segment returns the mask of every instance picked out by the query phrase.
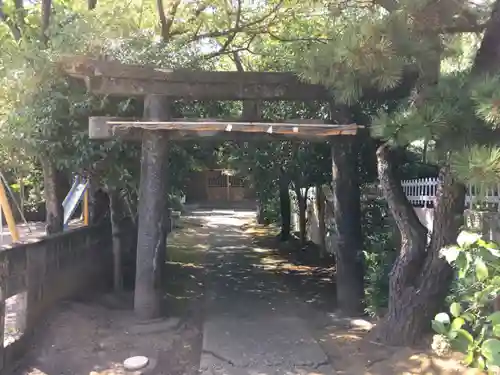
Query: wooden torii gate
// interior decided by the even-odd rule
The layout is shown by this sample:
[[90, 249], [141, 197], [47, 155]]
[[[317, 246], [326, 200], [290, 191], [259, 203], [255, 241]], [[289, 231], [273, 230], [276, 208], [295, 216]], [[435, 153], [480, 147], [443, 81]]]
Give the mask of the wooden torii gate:
[[[269, 122], [249, 121], [248, 113], [241, 119], [180, 119], [171, 117], [171, 104], [174, 99], [193, 100], [229, 100], [258, 101], [292, 100], [297, 101], [328, 100], [330, 96], [323, 86], [303, 83], [292, 73], [167, 70], [149, 66], [126, 65], [118, 62], [95, 60], [82, 57], [73, 57], [62, 60], [61, 66], [68, 75], [83, 79], [90, 92], [97, 94], [144, 98], [144, 113], [142, 119], [124, 119], [105, 117], [94, 117], [89, 119], [89, 136], [93, 139], [109, 139], [113, 137], [142, 142], [141, 174], [139, 196], [139, 219], [134, 307], [138, 316], [144, 319], [158, 317], [160, 299], [159, 280], [166, 241], [166, 196], [169, 141], [203, 137], [218, 137], [247, 140], [256, 139], [290, 138], [324, 142], [334, 136], [336, 140], [332, 149], [333, 187], [337, 215], [352, 218], [358, 221], [354, 226], [338, 225], [339, 241], [336, 257], [342, 257], [342, 264], [347, 266], [337, 270], [337, 277], [344, 285], [354, 278], [363, 276], [359, 255], [361, 251], [361, 234], [359, 226], [359, 203], [342, 197], [350, 189], [359, 189], [356, 177], [357, 171], [343, 171], [339, 166], [347, 160], [352, 160], [358, 156], [353, 149], [353, 139], [359, 127], [355, 124], [326, 124], [316, 121], [301, 120], [281, 122]], [[363, 291], [339, 290], [336, 295], [340, 303], [353, 300], [353, 292], [362, 298]], [[257, 118], [256, 112], [249, 117]]]

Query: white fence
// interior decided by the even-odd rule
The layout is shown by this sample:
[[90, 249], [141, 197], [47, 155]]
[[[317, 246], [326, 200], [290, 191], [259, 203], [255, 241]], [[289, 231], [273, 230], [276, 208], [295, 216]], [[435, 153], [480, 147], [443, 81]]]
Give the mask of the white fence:
[[[425, 179], [403, 180], [401, 183], [404, 191], [408, 199], [412, 205], [427, 207], [431, 207], [435, 200], [437, 190], [438, 180], [437, 178], [423, 178]], [[480, 205], [484, 207], [494, 208], [500, 212], [500, 185], [494, 188], [478, 188], [480, 187], [470, 185], [467, 190], [466, 199], [466, 205], [469, 209], [472, 206]]]

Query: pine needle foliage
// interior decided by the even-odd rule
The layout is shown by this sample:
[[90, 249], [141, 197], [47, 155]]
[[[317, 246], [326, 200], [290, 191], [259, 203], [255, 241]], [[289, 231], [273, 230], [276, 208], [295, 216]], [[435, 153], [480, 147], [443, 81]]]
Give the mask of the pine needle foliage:
[[331, 35], [329, 43], [314, 45], [299, 64], [299, 68], [302, 72], [302, 76], [315, 83], [320, 83], [332, 88], [338, 101], [351, 104], [362, 96], [364, 88], [376, 86], [380, 91], [396, 87], [402, 78], [403, 70], [407, 62], [406, 57], [397, 53], [398, 47], [390, 37], [388, 31], [390, 21], [385, 17], [375, 18], [367, 15], [359, 17], [346, 16], [332, 24], [335, 33]]
[[472, 82], [469, 77], [471, 62], [478, 45], [478, 39], [464, 34], [448, 34], [444, 31], [454, 20], [472, 12], [480, 19], [489, 12], [488, 7], [474, 7], [467, 3], [443, 0], [438, 2], [402, 0], [397, 2], [398, 10], [391, 10], [374, 6], [365, 8], [360, 4], [335, 8], [329, 28], [329, 43], [314, 45], [309, 54], [302, 58], [300, 67], [304, 77], [310, 81], [324, 84], [331, 88], [337, 101], [351, 105], [359, 103], [367, 89], [383, 92], [394, 88], [402, 82], [405, 72], [419, 72], [420, 77], [433, 76], [428, 67], [436, 66], [433, 61], [441, 61], [441, 72], [437, 78], [437, 84], [425, 85], [425, 94], [419, 93], [419, 101], [415, 102], [404, 96], [396, 109], [381, 105], [370, 125], [373, 136], [399, 146], [407, 146], [415, 142], [426, 143], [431, 160], [436, 163], [451, 162], [457, 175], [465, 181], [483, 181], [480, 183], [497, 183], [498, 165], [500, 130], [500, 77], [487, 77], [477, 82]]
[[469, 184], [480, 187], [500, 184], [500, 148], [474, 145], [469, 148], [465, 149], [460, 152], [456, 152], [453, 156], [451, 164], [454, 172]]
[[475, 102], [475, 111], [477, 116], [482, 119], [496, 129], [500, 124], [500, 77], [486, 77], [476, 85], [472, 91], [472, 98]]

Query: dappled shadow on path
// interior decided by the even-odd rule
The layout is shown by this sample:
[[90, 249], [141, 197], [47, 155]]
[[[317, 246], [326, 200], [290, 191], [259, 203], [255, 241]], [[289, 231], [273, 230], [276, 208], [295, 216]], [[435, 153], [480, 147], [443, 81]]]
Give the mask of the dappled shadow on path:
[[[204, 329], [204, 342], [201, 366], [201, 374], [227, 373], [272, 375], [277, 374], [331, 374], [331, 369], [328, 364], [327, 358], [308, 330], [306, 324], [299, 316], [304, 304], [298, 296], [289, 289], [278, 268], [282, 260], [275, 256], [272, 250], [260, 247], [252, 242], [252, 236], [244, 231], [244, 224], [255, 217], [255, 213], [251, 212], [245, 215], [233, 212], [232, 218], [216, 214], [206, 218], [206, 226], [213, 230], [211, 245], [206, 258], [206, 311]], [[210, 372], [215, 367], [221, 371]]]
[[[212, 239], [210, 248], [207, 254], [206, 261], [209, 282], [211, 286], [207, 298], [219, 301], [219, 303], [208, 304], [221, 309], [221, 315], [226, 305], [220, 301], [225, 300], [231, 303], [231, 313], [237, 312], [244, 315], [250, 311], [267, 311], [270, 305], [283, 303], [279, 294], [286, 292], [279, 280], [275, 277], [274, 273], [263, 267], [266, 254], [260, 253], [250, 246], [252, 239], [241, 230], [241, 226], [253, 217], [253, 213], [232, 211], [229, 216], [212, 210], [212, 216], [206, 218], [206, 227], [216, 233]], [[217, 312], [211, 311], [214, 315]]]
[[261, 259], [269, 270], [277, 274], [287, 286], [307, 306], [300, 313], [307, 321], [311, 331], [324, 350], [337, 374], [356, 375], [385, 375], [418, 374], [448, 375], [455, 374], [481, 374], [475, 370], [468, 369], [460, 364], [461, 355], [453, 355], [448, 358], [440, 358], [432, 354], [429, 343], [424, 341], [420, 347], [408, 348], [399, 348], [389, 347], [366, 340], [367, 334], [375, 322], [359, 319], [343, 317], [336, 311], [335, 300], [335, 269], [333, 258], [321, 259], [317, 248], [313, 243], [303, 247], [297, 239], [282, 243], [271, 228], [255, 225], [245, 226], [245, 232], [252, 237], [254, 250], [267, 255]]
[[255, 251], [267, 252], [267, 257], [262, 260], [268, 263], [267, 267], [275, 273], [279, 275], [287, 285], [303, 301], [315, 308], [326, 311], [333, 311], [336, 307], [335, 284], [335, 267], [333, 258], [329, 254], [322, 259], [319, 255], [319, 247], [313, 243], [309, 242], [303, 247], [298, 239], [293, 238], [286, 242], [280, 241], [277, 236], [266, 236], [264, 231], [260, 236], [257, 231], [247, 230], [252, 236]]
[[[232, 315], [247, 323], [252, 315], [265, 314], [274, 322], [281, 322], [293, 316], [300, 316], [324, 350], [337, 374], [364, 375], [419, 374], [466, 374], [464, 369], [456, 370], [456, 363], [429, 357], [425, 351], [408, 348], [389, 348], [363, 340], [366, 330], [353, 327], [350, 319], [345, 326], [335, 319], [334, 267], [331, 260], [320, 260], [313, 245], [302, 249], [296, 241], [281, 243], [266, 231], [259, 235], [242, 225], [252, 218], [246, 212], [211, 211], [199, 211], [182, 220], [181, 227], [169, 236], [165, 281], [165, 306], [169, 316], [180, 318], [173, 328], [158, 334], [131, 337], [125, 329], [136, 323], [132, 313], [131, 295], [121, 296], [95, 296], [90, 300], [60, 304], [48, 320], [47, 326], [37, 341], [28, 365], [14, 375], [52, 375], [59, 374], [88, 375], [91, 370], [117, 367], [128, 355], [143, 354], [139, 349], [155, 347], [159, 358], [157, 370], [151, 374], [192, 375], [197, 374], [201, 350], [201, 323], [207, 314], [214, 314], [224, 321], [228, 305]], [[209, 304], [206, 312], [203, 307], [206, 300], [221, 302], [216, 304]], [[271, 336], [279, 335], [280, 326], [267, 333]], [[98, 373], [109, 375], [121, 373], [117, 371]], [[207, 290], [207, 283], [214, 287]]]

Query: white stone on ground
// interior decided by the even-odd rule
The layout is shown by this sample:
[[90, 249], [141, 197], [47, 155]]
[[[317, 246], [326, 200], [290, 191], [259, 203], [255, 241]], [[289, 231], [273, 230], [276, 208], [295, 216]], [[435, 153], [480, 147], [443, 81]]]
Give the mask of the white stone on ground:
[[123, 363], [125, 370], [130, 371], [135, 371], [143, 369], [148, 365], [149, 361], [148, 357], [142, 356], [134, 356], [136, 357], [131, 357], [126, 359]]

